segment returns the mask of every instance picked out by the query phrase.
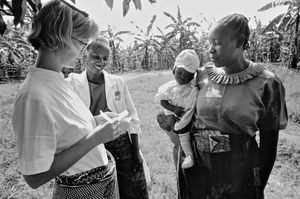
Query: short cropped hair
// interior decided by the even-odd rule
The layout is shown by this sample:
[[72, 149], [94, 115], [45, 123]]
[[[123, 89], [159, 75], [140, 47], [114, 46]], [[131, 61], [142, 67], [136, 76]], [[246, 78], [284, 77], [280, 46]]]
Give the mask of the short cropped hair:
[[67, 47], [73, 48], [74, 46], [72, 41], [72, 37], [81, 40], [87, 40], [94, 37], [98, 32], [98, 27], [96, 23], [91, 19], [62, 1], [58, 0], [52, 0], [44, 4], [38, 13], [34, 17], [32, 23], [31, 31], [28, 36], [28, 40], [32, 45], [36, 49], [44, 48], [59, 49], [63, 49]]
[[100, 36], [95, 39], [89, 42], [87, 46], [87, 51], [90, 52], [88, 51], [98, 49], [100, 48], [108, 50], [110, 54], [111, 49], [110, 51], [110, 46], [109, 41], [106, 37]]
[[250, 29], [248, 24], [248, 20], [244, 15], [240, 14], [231, 14], [219, 20], [217, 23], [222, 25], [225, 27], [230, 29], [233, 33], [231, 38], [234, 39], [242, 37], [244, 37], [245, 41], [244, 39], [243, 49], [247, 49], [248, 45], [248, 42], [250, 34]]

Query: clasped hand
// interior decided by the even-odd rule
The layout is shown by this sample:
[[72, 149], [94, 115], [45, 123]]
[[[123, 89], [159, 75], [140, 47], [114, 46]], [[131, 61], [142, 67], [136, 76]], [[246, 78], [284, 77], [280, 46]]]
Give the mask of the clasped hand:
[[97, 126], [94, 130], [89, 136], [91, 136], [95, 142], [96, 146], [97, 145], [101, 143], [106, 143], [115, 139], [119, 136], [118, 131], [120, 124], [117, 120], [111, 120]]
[[[105, 112], [93, 117], [95, 118], [95, 120], [97, 125], [101, 125], [109, 121], [109, 120], [113, 120], [119, 116], [119, 114], [114, 112]], [[129, 121], [130, 123], [130, 118], [126, 117], [119, 121], [119, 128], [117, 130], [120, 132], [124, 132], [129, 131], [129, 126], [130, 128]]]
[[185, 113], [184, 108], [178, 106], [174, 106], [174, 111], [173, 111], [176, 116], [180, 118], [184, 113]]

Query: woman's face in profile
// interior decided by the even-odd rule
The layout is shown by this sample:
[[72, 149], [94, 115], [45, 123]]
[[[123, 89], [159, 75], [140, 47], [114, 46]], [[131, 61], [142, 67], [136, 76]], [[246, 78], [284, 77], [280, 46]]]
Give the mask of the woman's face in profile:
[[211, 60], [216, 66], [217, 67], [225, 67], [229, 65], [232, 61], [236, 59], [236, 55], [235, 55], [237, 48], [236, 40], [233, 38], [231, 38], [232, 32], [231, 30], [219, 24], [212, 28], [209, 34], [209, 39], [210, 47], [209, 51]]
[[72, 36], [73, 47], [70, 47], [63, 49], [59, 52], [62, 57], [62, 60], [63, 64], [70, 66], [75, 66], [74, 61], [75, 63], [76, 58], [80, 57], [79, 56], [85, 48], [87, 44], [86, 41], [81, 40], [76, 38]]
[[97, 73], [102, 72], [102, 71], [106, 66], [108, 62], [110, 53], [109, 49], [108, 49], [101, 47], [100, 48], [90, 49], [89, 50], [87, 53], [87, 68], [94, 73]]

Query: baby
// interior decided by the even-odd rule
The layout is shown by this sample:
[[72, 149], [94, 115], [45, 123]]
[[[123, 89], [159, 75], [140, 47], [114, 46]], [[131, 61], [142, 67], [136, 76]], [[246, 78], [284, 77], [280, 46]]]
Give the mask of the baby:
[[[158, 88], [158, 92], [155, 96], [155, 101], [160, 103], [164, 108], [164, 112], [158, 113], [157, 120], [161, 128], [167, 131], [177, 131], [183, 128], [189, 124], [193, 115], [193, 111], [189, 111], [190, 114], [185, 114], [188, 110], [196, 108], [195, 107], [196, 98], [198, 93], [198, 89], [195, 85], [195, 80], [194, 76], [199, 66], [199, 59], [195, 51], [190, 49], [186, 49], [181, 52], [176, 58], [173, 70], [174, 79], [166, 83]], [[193, 154], [190, 141], [190, 132], [187, 133], [179, 134], [180, 143], [184, 152], [186, 156], [182, 164], [182, 168], [184, 169], [192, 167], [194, 165], [194, 161]]]

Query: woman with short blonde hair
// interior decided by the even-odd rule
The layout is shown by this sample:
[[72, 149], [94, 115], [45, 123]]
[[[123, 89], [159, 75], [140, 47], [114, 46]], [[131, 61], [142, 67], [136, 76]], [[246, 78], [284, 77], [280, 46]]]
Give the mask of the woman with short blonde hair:
[[37, 188], [55, 178], [55, 185], [53, 198], [92, 198], [119, 199], [119, 192], [117, 182], [115, 164], [113, 157], [105, 148], [103, 144], [117, 138], [117, 129], [119, 125], [117, 121], [109, 121], [102, 125], [97, 126], [93, 116], [69, 84], [65, 81], [61, 71], [63, 65], [70, 65], [85, 47], [87, 42], [98, 34], [98, 26], [90, 19], [86, 13], [76, 8], [71, 2], [62, 0], [51, 0], [44, 5], [34, 18], [32, 24], [32, 31], [27, 38], [38, 51], [38, 56], [35, 64], [30, 70], [16, 98], [13, 116], [13, 129], [17, 139], [17, 148], [21, 172], [28, 185], [33, 188]]

